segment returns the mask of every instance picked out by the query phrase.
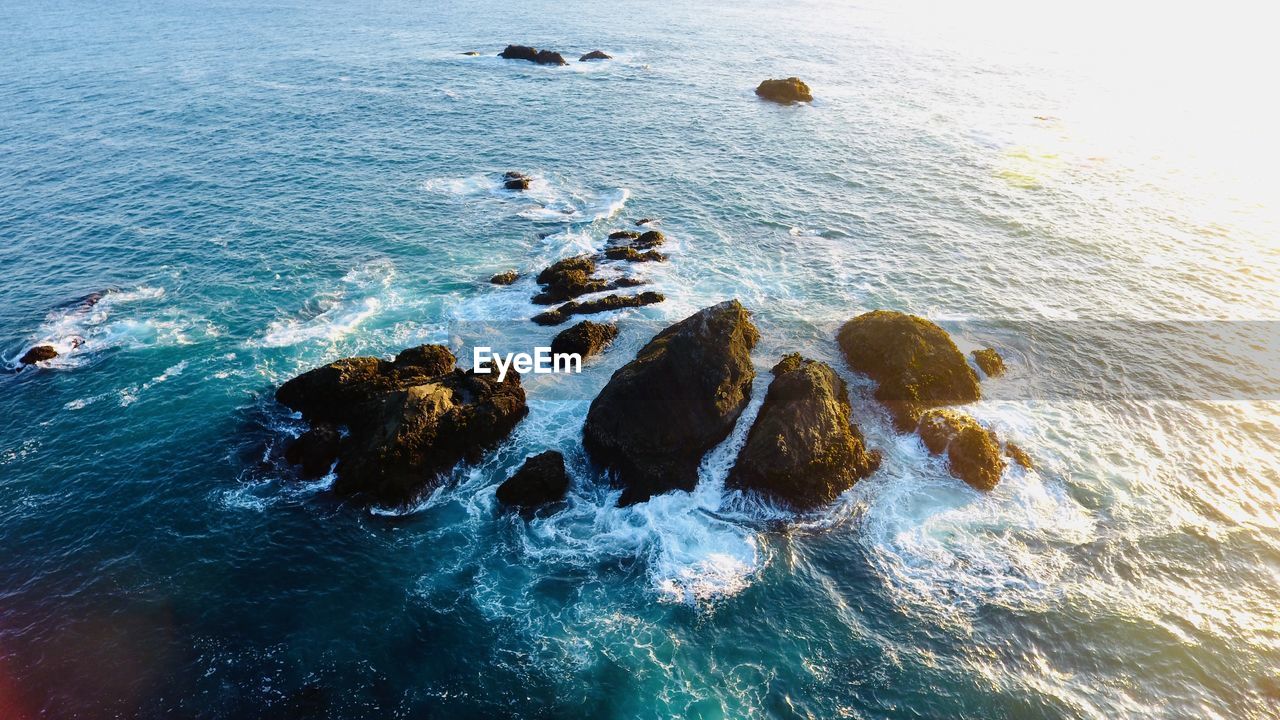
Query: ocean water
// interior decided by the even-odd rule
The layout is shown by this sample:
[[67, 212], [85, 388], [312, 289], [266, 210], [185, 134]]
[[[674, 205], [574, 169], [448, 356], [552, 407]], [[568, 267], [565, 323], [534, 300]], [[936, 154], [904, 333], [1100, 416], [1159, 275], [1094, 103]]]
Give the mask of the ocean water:
[[[49, 341], [65, 353], [46, 367], [0, 374], [0, 718], [476, 717], [713, 718], [1264, 718], [1280, 707], [1280, 421], [1274, 321], [1280, 318], [1276, 151], [1267, 99], [1275, 53], [1264, 23], [1229, 4], [1211, 8], [1221, 33], [1192, 11], [1092, 4], [1048, 8], [989, 2], [961, 9], [930, 3], [632, 3], [582, 7], [560, 3], [0, 2], [0, 353], [8, 370], [29, 346]], [[655, 217], [669, 238], [670, 262], [625, 268], [668, 296], [664, 304], [616, 313], [622, 337], [580, 375], [527, 377], [531, 414], [504, 445], [411, 508], [358, 508], [295, 478], [278, 454], [300, 425], [271, 399], [278, 383], [324, 361], [432, 342], [525, 351], [556, 332], [530, 323], [533, 280], [492, 287], [487, 277], [601, 247], [608, 232]], [[761, 329], [754, 399], [732, 436], [705, 459], [699, 488], [623, 509], [577, 446], [587, 405], [606, 380], [661, 326], [730, 296], [742, 300]], [[873, 307], [912, 311], [944, 324], [964, 350], [994, 344], [1011, 366], [971, 411], [1036, 457], [1036, 471], [1010, 470], [990, 495], [967, 489], [911, 436], [894, 433], [865, 379], [845, 369], [832, 340], [837, 324]], [[765, 393], [770, 366], [790, 350], [827, 360], [849, 380], [856, 418], [885, 465], [829, 508], [800, 517], [724, 491], [723, 479]], [[563, 509], [529, 520], [497, 511], [493, 490], [525, 456], [549, 448], [565, 451], [574, 485]], [[615, 55], [611, 62], [548, 68], [493, 57], [508, 42]], [[752, 95], [761, 78], [796, 74], [815, 89], [812, 105], [776, 107]], [[500, 190], [499, 175], [516, 168], [536, 178], [528, 194]]]

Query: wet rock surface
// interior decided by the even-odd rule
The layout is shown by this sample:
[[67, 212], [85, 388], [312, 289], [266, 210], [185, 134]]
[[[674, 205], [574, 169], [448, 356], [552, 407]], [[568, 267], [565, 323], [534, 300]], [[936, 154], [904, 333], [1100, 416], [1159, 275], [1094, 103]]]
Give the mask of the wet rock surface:
[[547, 451], [527, 458], [518, 470], [497, 488], [496, 498], [502, 505], [523, 510], [532, 510], [563, 500], [570, 484], [562, 454], [556, 451]]
[[664, 302], [665, 296], [657, 292], [649, 291], [630, 296], [624, 296], [613, 294], [600, 298], [580, 302], [571, 301], [551, 310], [535, 315], [531, 320], [540, 325], [559, 325], [573, 315], [592, 314], [618, 309], [642, 306]]
[[761, 82], [755, 91], [756, 95], [764, 99], [781, 104], [790, 104], [798, 102], [811, 102], [813, 98], [809, 87], [796, 76], [783, 79], [769, 79]]
[[585, 320], [559, 333], [553, 340], [550, 347], [553, 354], [558, 353], [578, 353], [584, 360], [601, 352], [616, 339], [619, 332], [618, 328], [614, 325]]

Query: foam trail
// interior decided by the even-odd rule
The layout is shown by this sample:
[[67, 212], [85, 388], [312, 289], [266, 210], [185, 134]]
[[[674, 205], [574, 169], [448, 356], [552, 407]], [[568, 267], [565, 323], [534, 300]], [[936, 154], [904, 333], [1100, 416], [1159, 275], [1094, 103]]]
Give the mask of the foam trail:
[[335, 341], [351, 333], [363, 323], [378, 314], [384, 307], [387, 294], [395, 274], [395, 267], [388, 261], [378, 261], [359, 266], [348, 272], [342, 279], [343, 286], [335, 292], [323, 294], [313, 298], [313, 302], [321, 311], [308, 318], [291, 318], [273, 321], [261, 338], [251, 342], [253, 346], [271, 348], [286, 347], [319, 340]]

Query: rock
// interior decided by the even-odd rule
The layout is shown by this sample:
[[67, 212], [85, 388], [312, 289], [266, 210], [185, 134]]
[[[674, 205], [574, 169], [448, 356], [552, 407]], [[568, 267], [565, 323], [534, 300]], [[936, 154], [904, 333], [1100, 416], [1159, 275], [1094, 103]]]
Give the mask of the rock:
[[528, 411], [518, 373], [509, 372], [501, 383], [495, 374], [480, 375], [454, 368], [455, 360], [448, 348], [428, 344], [403, 351], [391, 362], [371, 357], [346, 358], [307, 372], [283, 384], [275, 394], [278, 401], [303, 415], [315, 432], [320, 423], [347, 427], [348, 435], [340, 444], [333, 492], [342, 496], [356, 496], [383, 504], [403, 505], [434, 484], [460, 460], [478, 461], [483, 450], [504, 439]]
[[518, 59], [532, 62], [536, 62], [538, 53], [537, 49], [528, 46], [516, 45], [508, 45], [498, 56], [507, 59]]
[[846, 384], [828, 365], [793, 354], [787, 356], [772, 369], [774, 376], [758, 415], [726, 481], [728, 487], [756, 492], [799, 510], [807, 510], [828, 504], [859, 480], [871, 474], [880, 464], [880, 453], [867, 451], [861, 432], [852, 423]]
[[27, 350], [19, 360], [19, 365], [32, 365], [57, 358], [59, 355], [55, 348], [50, 345], [38, 345]]
[[514, 270], [509, 270], [494, 275], [490, 279], [490, 283], [497, 285], [510, 285], [517, 281], [520, 275]]
[[292, 441], [286, 448], [284, 456], [289, 463], [301, 466], [302, 478], [311, 479], [322, 477], [328, 473], [339, 456], [341, 436], [337, 427], [328, 423], [318, 423]]
[[460, 54], [467, 56], [479, 56], [480, 54], [479, 52], [475, 51], [467, 51]]
[[580, 62], [611, 59], [613, 57], [599, 50], [594, 50], [582, 55], [579, 59]]
[[637, 239], [641, 236], [640, 232], [628, 230], [621, 230], [610, 233], [608, 237], [609, 240], [632, 240]]
[[877, 310], [863, 314], [847, 322], [838, 332], [837, 339], [850, 368], [868, 375], [879, 384], [875, 395], [889, 410], [899, 429], [908, 430], [915, 426], [920, 413], [926, 409], [975, 401], [981, 396], [976, 374], [944, 330], [928, 320], [894, 311]]
[[1001, 453], [1000, 446], [994, 432], [982, 426], [970, 416], [950, 409], [932, 409], [921, 415], [918, 431], [925, 445], [931, 453], [938, 454], [946, 453], [950, 470], [953, 475], [979, 490], [988, 491], [996, 486], [1006, 465]]
[[558, 65], [562, 66], [568, 64], [560, 53], [547, 50], [539, 50], [536, 55], [535, 60], [536, 64], [551, 65]]
[[616, 472], [615, 482], [624, 489], [619, 504], [629, 505], [672, 490], [691, 490], [696, 485], [698, 464], [705, 453], [728, 435], [748, 401], [755, 373], [749, 356], [760, 335], [742, 305], [736, 299], [706, 308], [658, 333], [631, 361], [616, 372], [590, 406], [584, 428], [583, 445], [595, 461]]
[[650, 224], [657, 222], [656, 218], [643, 218], [635, 220], [635, 225], [642, 226]]
[[994, 348], [984, 348], [982, 349], [973, 351], [971, 354], [975, 362], [987, 377], [996, 377], [1002, 375], [1005, 370], [1005, 365], [1003, 359]]
[[596, 269], [595, 260], [589, 256], [575, 256], [558, 261], [545, 269], [537, 276], [537, 280], [543, 287], [543, 291], [533, 298], [535, 304], [552, 304], [565, 301], [588, 293], [599, 292], [609, 289], [609, 282], [592, 276]]
[[559, 333], [553, 340], [550, 347], [552, 354], [567, 353], [576, 353], [584, 360], [603, 351], [619, 334], [618, 328], [614, 325], [585, 320]]
[[563, 322], [573, 315], [584, 314], [591, 314], [631, 307], [637, 307], [662, 302], [666, 299], [662, 294], [650, 291], [631, 296], [621, 296], [613, 294], [597, 299], [582, 302], [572, 301], [552, 310], [534, 316], [531, 320], [540, 325], [557, 325]]
[[570, 484], [565, 468], [564, 459], [561, 453], [556, 451], [548, 451], [529, 457], [516, 472], [499, 486], [496, 492], [496, 498], [502, 505], [529, 510], [563, 500]]
[[1004, 448], [1005, 455], [1011, 459], [1017, 464], [1025, 469], [1029, 470], [1034, 469], [1034, 464], [1030, 456], [1019, 446], [1011, 442], [1006, 442]]
[[782, 80], [770, 79], [764, 81], [756, 88], [755, 93], [760, 97], [777, 103], [788, 104], [799, 102], [811, 102], [813, 98], [809, 87], [797, 77], [790, 77]]
[[521, 191], [526, 190], [530, 187], [531, 178], [517, 171], [509, 171], [504, 174], [503, 180], [504, 188], [510, 190]]
[[667, 256], [655, 250], [651, 250], [646, 252], [641, 252], [630, 246], [620, 246], [606, 249], [604, 255], [607, 260], [620, 260], [632, 262], [637, 262], [656, 261], [661, 262], [667, 260]]
[[658, 230], [650, 230], [640, 235], [631, 245], [639, 249], [653, 248], [665, 244], [665, 235]]

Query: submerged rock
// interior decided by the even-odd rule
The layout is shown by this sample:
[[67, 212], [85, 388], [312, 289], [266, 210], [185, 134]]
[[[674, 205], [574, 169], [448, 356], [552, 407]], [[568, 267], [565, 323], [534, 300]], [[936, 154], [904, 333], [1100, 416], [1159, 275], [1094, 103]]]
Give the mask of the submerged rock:
[[603, 351], [619, 334], [618, 328], [614, 325], [585, 320], [559, 333], [553, 340], [550, 347], [552, 354], [569, 353], [577, 353], [584, 360]]
[[27, 350], [19, 360], [19, 364], [24, 365], [32, 365], [57, 358], [59, 354], [55, 348], [50, 345], [38, 345]]
[[921, 412], [926, 409], [975, 401], [981, 397], [977, 377], [946, 331], [925, 319], [893, 311], [878, 310], [863, 314], [847, 322], [838, 332], [837, 339], [850, 368], [869, 376], [879, 384], [875, 397], [887, 406], [898, 428], [908, 430], [915, 426]]
[[504, 174], [503, 179], [504, 188], [510, 190], [521, 191], [529, 189], [531, 179], [526, 175], [517, 171], [509, 171]]
[[860, 479], [869, 475], [880, 465], [879, 452], [867, 452], [861, 431], [852, 423], [846, 384], [827, 364], [793, 354], [785, 357], [771, 370], [774, 376], [758, 415], [726, 481], [728, 487], [756, 492], [800, 510], [815, 508], [829, 503]]
[[934, 409], [926, 412], [921, 416], [918, 431], [925, 445], [931, 453], [938, 454], [946, 453], [950, 472], [976, 489], [990, 491], [996, 486], [1006, 465], [995, 433], [981, 425], [970, 416], [950, 409]]
[[606, 60], [611, 59], [613, 57], [599, 50], [594, 50], [582, 55], [579, 59], [580, 62], [599, 60]]
[[519, 277], [518, 271], [513, 270], [509, 270], [504, 272], [496, 274], [490, 278], [490, 283], [497, 285], [510, 285], [517, 281]]
[[286, 446], [284, 457], [289, 463], [301, 466], [301, 477], [308, 479], [318, 478], [327, 474], [338, 458], [340, 450], [341, 436], [337, 427], [328, 423], [317, 423]]
[[571, 301], [554, 309], [534, 316], [531, 320], [540, 325], [558, 325], [573, 315], [598, 313], [618, 309], [643, 306], [663, 302], [666, 297], [659, 293], [650, 291], [631, 296], [622, 296], [613, 294], [600, 298], [581, 302]]
[[642, 262], [653, 261], [662, 262], [668, 260], [667, 256], [655, 250], [650, 250], [646, 252], [641, 252], [632, 246], [620, 246], [606, 249], [604, 255], [607, 260], [619, 260], [631, 262]]
[[784, 79], [769, 79], [760, 83], [754, 92], [760, 97], [777, 103], [788, 104], [796, 102], [811, 102], [813, 98], [809, 87], [797, 77], [791, 77]]
[[378, 503], [400, 505], [409, 502], [462, 459], [477, 461], [483, 450], [504, 439], [528, 411], [518, 373], [509, 372], [501, 383], [495, 374], [478, 374], [456, 369], [453, 354], [443, 346], [425, 345], [403, 351], [391, 362], [371, 357], [347, 358], [309, 371], [283, 384], [275, 394], [278, 401], [299, 413], [316, 428], [321, 423], [347, 427], [349, 435], [340, 442], [334, 492], [343, 496], [357, 495]]
[[502, 505], [528, 510], [533, 509], [562, 500], [567, 492], [570, 484], [562, 454], [556, 451], [548, 451], [529, 457], [516, 472], [499, 486], [496, 492], [496, 498]]
[[475, 51], [467, 51], [460, 54], [467, 56], [479, 56], [480, 54], [479, 52]]
[[975, 362], [987, 377], [996, 377], [1002, 375], [1005, 371], [1005, 365], [1003, 359], [995, 349], [991, 348], [985, 348], [973, 351], [971, 354]]
[[749, 399], [754, 372], [749, 354], [760, 336], [743, 306], [736, 299], [706, 308], [658, 333], [634, 358], [615, 373], [590, 406], [584, 428], [583, 445], [595, 461], [616, 472], [615, 481], [623, 490], [620, 504], [629, 505], [672, 490], [690, 490], [696, 485], [698, 464], [705, 453], [728, 435]]

